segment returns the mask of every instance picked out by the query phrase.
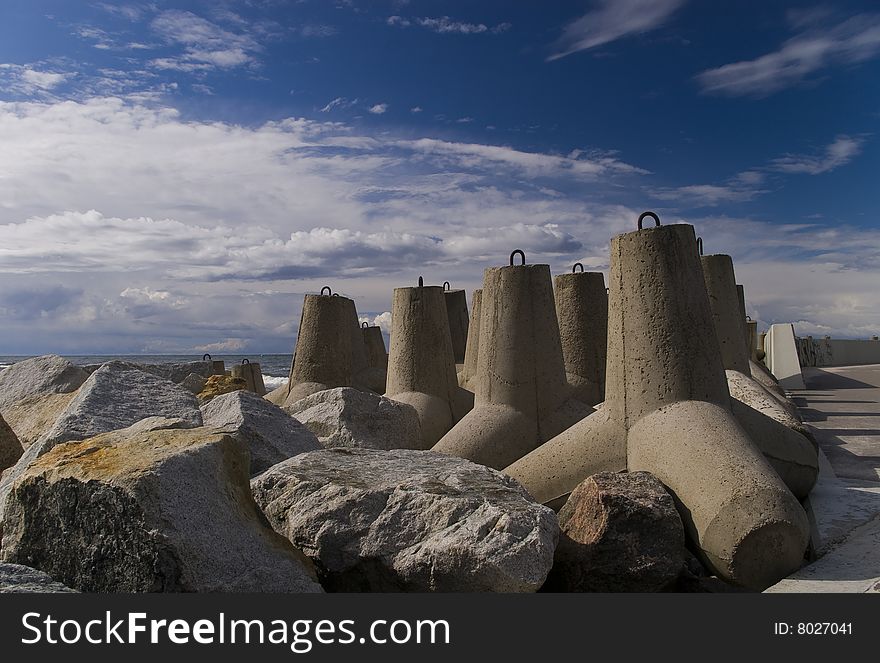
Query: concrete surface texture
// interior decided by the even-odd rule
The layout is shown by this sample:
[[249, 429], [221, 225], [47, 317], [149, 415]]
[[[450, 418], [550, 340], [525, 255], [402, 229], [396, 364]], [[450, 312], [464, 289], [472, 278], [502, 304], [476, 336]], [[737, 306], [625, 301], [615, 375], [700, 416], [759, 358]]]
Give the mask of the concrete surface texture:
[[574, 396], [579, 400], [589, 405], [595, 405], [604, 400], [608, 312], [607, 296], [603, 274], [599, 272], [574, 272], [555, 276], [555, 302], [567, 380], [572, 387]]
[[451, 290], [447, 281], [444, 285], [444, 294], [453, 352], [456, 364], [464, 363], [465, 359], [468, 336], [469, 320], [466, 292], [460, 289]]
[[700, 256], [702, 271], [710, 304], [711, 314], [721, 354], [722, 363], [725, 369], [737, 371], [750, 376], [750, 370], [748, 361], [745, 319], [741, 312], [745, 300], [740, 300], [738, 287], [736, 286], [732, 259], [729, 255], [718, 254]]
[[365, 323], [362, 326], [362, 334], [367, 353], [368, 367], [375, 368], [386, 370], [388, 363], [388, 356], [381, 328], [378, 326], [370, 326]]
[[263, 397], [267, 392], [265, 387], [261, 370], [261, 365], [258, 363], [252, 363], [248, 360], [244, 360], [241, 364], [231, 366], [231, 376], [244, 379], [247, 385], [247, 390]]
[[761, 590], [800, 567], [810, 530], [804, 510], [730, 412], [730, 400], [692, 225], [678, 224], [651, 228], [613, 237], [611, 247], [606, 401], [599, 411], [505, 469], [543, 503], [558, 503], [584, 478], [599, 471], [624, 469], [653, 472], [674, 495], [688, 535], [706, 565], [722, 578], [747, 587]]
[[419, 415], [424, 449], [429, 449], [466, 414], [472, 405], [470, 394], [458, 386], [443, 287], [438, 286], [397, 287], [393, 293], [392, 311], [392, 325], [387, 380], [386, 396], [414, 407]]
[[808, 338], [798, 340], [803, 343], [809, 342], [812, 350], [807, 357], [801, 356], [801, 366], [855, 366], [880, 363], [880, 341], [874, 340], [842, 339], [825, 338], [821, 339]]
[[354, 303], [346, 298], [329, 294], [305, 294], [287, 396], [284, 403], [291, 404], [315, 392], [342, 386], [353, 386], [352, 363], [352, 334], [349, 328], [351, 322], [350, 307]]
[[440, 440], [433, 450], [459, 456], [498, 469], [502, 468], [525, 455], [590, 413], [592, 408], [570, 397], [571, 389], [567, 384], [549, 268], [546, 264], [514, 265], [512, 255], [510, 266], [487, 268], [484, 273], [481, 308], [474, 409]]
[[464, 365], [458, 375], [458, 379], [460, 386], [471, 391], [475, 391], [475, 386], [471, 382], [474, 378], [477, 372], [477, 368], [479, 349], [479, 339], [482, 293], [482, 289], [477, 289], [473, 291], [471, 317], [468, 328]]
[[715, 332], [721, 352], [721, 359], [726, 372], [733, 414], [796, 497], [805, 498], [815, 483], [819, 471], [815, 446], [804, 434], [804, 426], [757, 382], [752, 379], [746, 337], [743, 290], [736, 285], [732, 259], [728, 255], [719, 254], [700, 257]]
[[764, 349], [766, 354], [765, 363], [770, 371], [779, 382], [780, 386], [786, 389], [804, 389], [805, 387], [795, 343], [793, 325], [789, 323], [783, 324], [773, 324], [768, 331], [764, 340]]
[[880, 365], [863, 366], [803, 369], [806, 389], [791, 392], [805, 421], [811, 425], [820, 448], [820, 478], [807, 501], [812, 523], [812, 548], [819, 559], [770, 588], [769, 592], [880, 592]]

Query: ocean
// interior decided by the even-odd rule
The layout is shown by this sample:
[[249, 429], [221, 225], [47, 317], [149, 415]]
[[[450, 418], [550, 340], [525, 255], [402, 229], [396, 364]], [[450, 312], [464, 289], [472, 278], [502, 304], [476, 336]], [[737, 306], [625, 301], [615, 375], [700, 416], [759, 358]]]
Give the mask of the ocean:
[[[227, 369], [246, 358], [252, 363], [260, 363], [265, 386], [270, 391], [287, 382], [292, 358], [292, 354], [268, 354], [230, 355], [212, 354], [211, 359], [225, 361]], [[154, 364], [196, 361], [201, 360], [203, 355], [64, 355], [66, 359], [77, 365], [99, 364], [116, 359], [136, 363]], [[29, 358], [34, 355], [24, 356], [8, 356], [0, 355], [0, 370], [12, 364]]]

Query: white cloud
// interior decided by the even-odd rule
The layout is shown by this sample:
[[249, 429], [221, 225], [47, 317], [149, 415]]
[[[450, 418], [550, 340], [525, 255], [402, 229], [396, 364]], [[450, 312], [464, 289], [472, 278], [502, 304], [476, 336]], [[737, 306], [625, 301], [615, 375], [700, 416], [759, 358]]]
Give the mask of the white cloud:
[[411, 108], [410, 107], [410, 112], [414, 114], [423, 112], [423, 108], [419, 106], [415, 106]]
[[823, 154], [819, 155], [805, 155], [789, 154], [773, 160], [770, 165], [772, 169], [786, 173], [801, 173], [816, 175], [830, 171], [846, 164], [861, 153], [863, 139], [859, 137], [852, 137], [840, 134], [832, 143], [825, 147]]
[[567, 25], [554, 45], [554, 52], [547, 60], [555, 60], [579, 51], [591, 49], [603, 45], [632, 34], [641, 34], [655, 29], [664, 23], [678, 9], [684, 4], [685, 0], [596, 0], [594, 9]]
[[405, 28], [415, 25], [425, 28], [439, 34], [455, 34], [468, 35], [489, 33], [494, 34], [499, 34], [508, 30], [513, 26], [508, 22], [503, 22], [490, 27], [482, 23], [472, 23], [454, 20], [448, 16], [434, 17], [419, 17], [411, 19], [395, 15], [386, 19], [386, 25]]
[[12, 93], [28, 97], [45, 97], [54, 89], [62, 84], [74, 74], [66, 72], [50, 71], [35, 68], [36, 64], [21, 65], [9, 63], [0, 63], [0, 82], [5, 90]]
[[344, 97], [338, 97], [328, 102], [324, 107], [320, 108], [320, 112], [326, 113], [336, 109], [343, 109], [348, 108], [354, 105], [358, 102], [358, 99], [350, 100]]
[[253, 36], [245, 32], [232, 32], [204, 18], [187, 11], [175, 10], [166, 10], [159, 14], [151, 23], [152, 30], [168, 44], [182, 46], [184, 51], [179, 55], [151, 60], [149, 64], [154, 67], [162, 69], [173, 69], [190, 72], [213, 68], [229, 69], [238, 67], [255, 65], [262, 47]]
[[754, 59], [727, 64], [717, 68], [705, 70], [696, 77], [704, 92], [734, 96], [765, 96], [800, 83], [810, 75], [835, 64], [862, 62], [876, 57], [880, 51], [880, 14], [863, 14], [830, 26], [807, 22], [808, 29], [783, 43], [778, 50]]
[[98, 2], [95, 6], [109, 13], [126, 19], [132, 22], [140, 20], [144, 14], [149, 8], [134, 4], [113, 4]]
[[378, 103], [369, 108], [368, 110], [370, 113], [379, 115], [384, 114], [387, 110], [389, 105], [386, 103]]

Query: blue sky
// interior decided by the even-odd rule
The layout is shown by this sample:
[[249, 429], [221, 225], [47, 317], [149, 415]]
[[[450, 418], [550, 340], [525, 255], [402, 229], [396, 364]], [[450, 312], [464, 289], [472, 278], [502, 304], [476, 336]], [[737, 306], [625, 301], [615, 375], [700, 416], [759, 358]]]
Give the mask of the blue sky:
[[514, 247], [560, 274], [575, 261], [605, 272], [609, 237], [631, 229], [640, 210], [655, 209], [666, 222], [693, 222], [709, 253], [731, 253], [753, 317], [764, 323], [794, 321], [799, 332], [864, 338], [880, 331], [877, 128], [880, 117], [880, 7], [871, 2], [698, 2], [694, 0], [586, 0], [554, 3], [294, 0], [117, 2], [4, 0], [0, 17], [0, 354], [56, 352], [284, 352], [292, 349], [302, 296], [326, 284], [355, 298], [362, 316], [387, 324], [392, 289], [418, 279], [474, 289], [485, 266], [500, 264]]

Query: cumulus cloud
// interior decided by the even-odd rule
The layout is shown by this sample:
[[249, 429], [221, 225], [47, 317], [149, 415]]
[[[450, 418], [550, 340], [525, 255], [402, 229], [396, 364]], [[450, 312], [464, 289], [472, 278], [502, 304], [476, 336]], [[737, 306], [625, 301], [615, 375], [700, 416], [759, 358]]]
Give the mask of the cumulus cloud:
[[9, 63], [0, 63], [0, 82], [5, 90], [14, 94], [30, 97], [47, 97], [51, 91], [63, 83], [74, 74], [71, 73], [47, 70], [42, 68], [37, 68], [33, 65], [21, 65]]
[[754, 59], [735, 62], [701, 72], [696, 78], [704, 92], [718, 95], [763, 97], [801, 83], [811, 75], [834, 65], [864, 62], [877, 56], [880, 51], [880, 14], [862, 14], [837, 23], [820, 22], [812, 15], [806, 21], [802, 16], [792, 24], [806, 29], [783, 43], [778, 49]]
[[370, 107], [368, 110], [370, 113], [378, 115], [384, 114], [387, 110], [390, 104], [384, 103], [379, 103]]
[[568, 24], [564, 29], [562, 34], [553, 46], [555, 52], [546, 59], [553, 61], [577, 52], [594, 48], [633, 34], [641, 34], [654, 30], [666, 22], [672, 14], [684, 4], [686, 0], [596, 0], [594, 9]]

